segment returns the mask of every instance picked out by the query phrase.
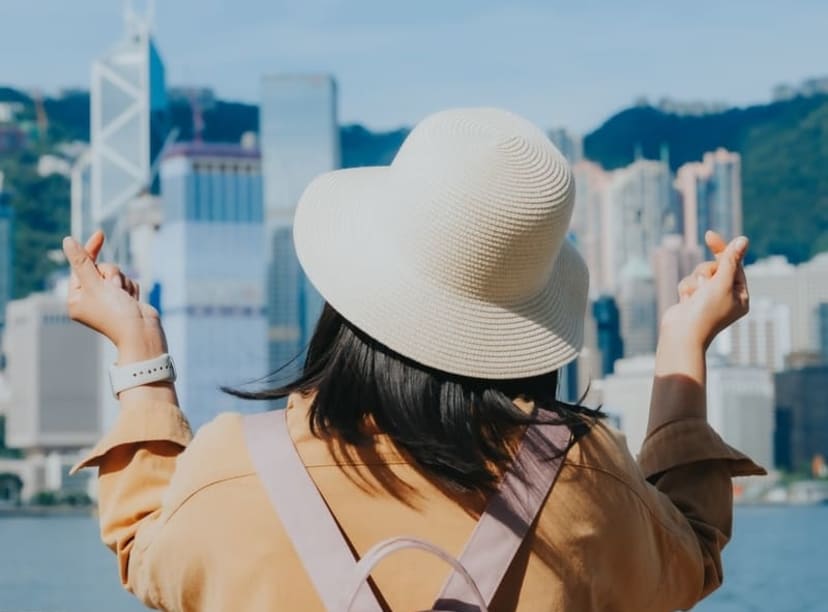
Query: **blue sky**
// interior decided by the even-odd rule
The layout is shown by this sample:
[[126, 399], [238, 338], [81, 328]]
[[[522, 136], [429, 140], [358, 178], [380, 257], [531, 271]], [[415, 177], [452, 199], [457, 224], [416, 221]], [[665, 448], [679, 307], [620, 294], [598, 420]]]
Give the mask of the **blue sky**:
[[[478, 0], [291, 0], [157, 0], [155, 33], [172, 84], [211, 85], [221, 97], [256, 101], [262, 73], [320, 71], [336, 74], [340, 89], [340, 119], [383, 129], [411, 123], [432, 111], [449, 106], [486, 104], [510, 108], [545, 126], [564, 126], [587, 132], [640, 95], [725, 102], [740, 105], [767, 100], [773, 85], [828, 73], [828, 3], [821, 0], [699, 0], [688, 2], [637, 0], [500, 1]], [[53, 91], [62, 86], [87, 86], [90, 61], [117, 40], [121, 30], [122, 0], [0, 0], [0, 83]]]

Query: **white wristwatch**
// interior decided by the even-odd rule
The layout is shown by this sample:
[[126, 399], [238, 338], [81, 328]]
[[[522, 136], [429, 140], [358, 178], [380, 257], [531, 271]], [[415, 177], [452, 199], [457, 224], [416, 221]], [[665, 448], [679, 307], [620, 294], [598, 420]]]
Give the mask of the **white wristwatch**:
[[110, 381], [113, 394], [117, 400], [119, 392], [136, 387], [152, 383], [169, 381], [173, 383], [176, 379], [175, 366], [171, 356], [166, 353], [153, 359], [120, 366], [113, 364], [109, 369]]

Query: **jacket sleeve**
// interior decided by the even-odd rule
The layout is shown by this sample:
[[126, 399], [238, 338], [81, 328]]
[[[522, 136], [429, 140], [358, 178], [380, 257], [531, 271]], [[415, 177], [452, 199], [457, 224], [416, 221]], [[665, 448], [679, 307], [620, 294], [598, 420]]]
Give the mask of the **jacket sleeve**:
[[130, 562], [138, 533], [151, 531], [161, 515], [162, 500], [175, 470], [178, 456], [191, 441], [191, 431], [178, 406], [161, 402], [128, 405], [124, 405], [113, 428], [72, 471], [90, 467], [99, 467], [98, 490], [98, 507], [101, 536], [104, 542], [117, 556], [122, 585], [146, 604], [152, 606], [157, 605], [148, 586], [137, 584], [130, 572]]
[[[702, 565], [701, 580], [696, 586], [697, 594], [695, 600], [700, 600], [720, 586], [723, 579], [721, 552], [731, 537], [733, 511], [732, 476], [764, 475], [766, 471], [740, 452], [726, 444], [704, 419], [688, 418], [667, 423], [649, 434], [642, 447], [638, 461], [645, 478], [658, 491], [653, 500], [663, 516], [663, 525], [674, 525], [677, 532], [691, 530], [697, 542]], [[666, 585], [670, 583], [670, 558], [668, 554], [663, 559]], [[687, 600], [678, 604], [689, 608], [696, 602]]]

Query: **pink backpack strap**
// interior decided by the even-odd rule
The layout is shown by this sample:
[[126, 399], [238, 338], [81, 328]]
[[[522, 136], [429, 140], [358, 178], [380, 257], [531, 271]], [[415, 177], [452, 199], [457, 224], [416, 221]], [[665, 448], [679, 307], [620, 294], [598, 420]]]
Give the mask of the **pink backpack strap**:
[[[323, 499], [309, 475], [288, 433], [285, 409], [244, 416], [243, 426], [250, 457], [269, 498], [305, 569], [326, 609], [332, 611], [340, 608], [343, 587], [356, 571], [356, 562], [348, 544]], [[383, 612], [381, 607], [367, 582], [363, 582], [356, 595], [354, 609], [367, 612]]]
[[[388, 548], [389, 542], [381, 542], [358, 567], [349, 546], [325, 502], [309, 475], [287, 431], [284, 410], [244, 416], [244, 430], [252, 462], [293, 545], [327, 610], [342, 610], [344, 588], [355, 575], [361, 577], [355, 596], [349, 600], [353, 609], [362, 612], [381, 612], [382, 608], [364, 578], [373, 566], [394, 548]], [[517, 551], [534, 523], [558, 475], [570, 437], [570, 429], [562, 424], [528, 426], [511, 467], [504, 476], [498, 492], [491, 497], [459, 560], [465, 571], [456, 570], [449, 576], [434, 606], [435, 610], [486, 610], [479, 605], [481, 595], [485, 603], [490, 604]], [[548, 458], [557, 449], [558, 457]]]
[[[521, 545], [535, 521], [559, 474], [571, 436], [570, 428], [562, 424], [545, 424], [528, 426], [511, 467], [504, 476], [498, 492], [490, 498], [486, 508], [459, 558], [460, 564], [470, 575], [484, 599], [489, 605]], [[465, 577], [455, 570], [446, 581], [435, 605], [435, 610], [472, 609], [457, 606], [458, 602], [467, 603], [476, 601], [476, 594], [471, 590]]]

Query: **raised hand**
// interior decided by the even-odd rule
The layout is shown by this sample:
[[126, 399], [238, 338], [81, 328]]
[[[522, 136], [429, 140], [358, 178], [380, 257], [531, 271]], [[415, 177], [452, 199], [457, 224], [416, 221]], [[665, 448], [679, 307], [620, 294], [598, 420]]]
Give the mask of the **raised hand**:
[[667, 327], [674, 331], [680, 329], [687, 333], [691, 339], [699, 340], [706, 348], [719, 332], [746, 314], [749, 309], [749, 294], [742, 262], [749, 241], [744, 237], [739, 237], [727, 244], [716, 232], [708, 231], [704, 239], [717, 260], [701, 263], [689, 276], [682, 280], [678, 287], [680, 302], [666, 311], [662, 321], [662, 328]]
[[112, 264], [96, 264], [96, 260], [104, 242], [103, 232], [95, 232], [84, 247], [69, 236], [63, 240], [63, 249], [72, 269], [68, 297], [68, 308], [70, 317], [109, 338], [118, 347], [122, 360], [139, 360], [153, 357], [165, 352], [165, 343], [158, 313], [155, 308], [139, 301], [140, 291], [138, 284], [124, 275], [118, 267]]

